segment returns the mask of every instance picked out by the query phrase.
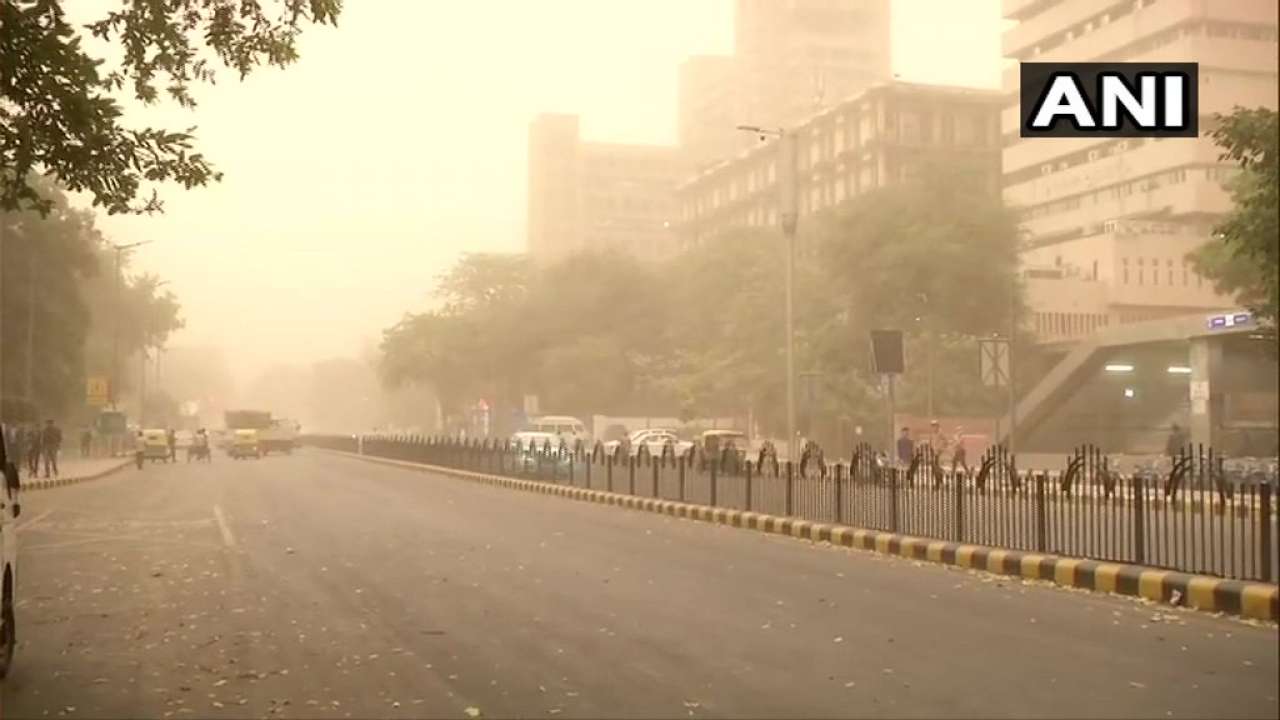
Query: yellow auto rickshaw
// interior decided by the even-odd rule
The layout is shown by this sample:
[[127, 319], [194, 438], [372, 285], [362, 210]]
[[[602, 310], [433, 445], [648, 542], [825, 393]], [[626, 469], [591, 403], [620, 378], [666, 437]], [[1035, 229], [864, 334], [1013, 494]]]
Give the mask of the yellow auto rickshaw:
[[146, 429], [141, 432], [140, 448], [142, 459], [149, 460], [153, 462], [158, 461], [168, 462], [171, 458], [168, 441], [168, 432], [163, 429]]
[[257, 431], [252, 429], [236, 429], [232, 434], [228, 448], [228, 453], [233, 459], [252, 458], [261, 458], [261, 448]]

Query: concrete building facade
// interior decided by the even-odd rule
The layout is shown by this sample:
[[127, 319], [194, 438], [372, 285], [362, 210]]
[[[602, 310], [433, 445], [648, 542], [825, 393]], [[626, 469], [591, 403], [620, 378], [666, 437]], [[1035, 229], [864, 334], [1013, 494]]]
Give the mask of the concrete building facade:
[[[799, 135], [799, 155], [796, 166], [800, 217], [838, 206], [858, 195], [910, 178], [925, 158], [964, 157], [987, 168], [987, 182], [993, 194], [999, 192], [1000, 159], [999, 114], [1003, 100], [1000, 91], [894, 82], [881, 84], [808, 118], [793, 128]], [[756, 145], [693, 176], [678, 188], [680, 242], [687, 246], [732, 228], [777, 226], [778, 175], [776, 142], [761, 143], [755, 137]]]
[[1072, 342], [1108, 326], [1232, 307], [1232, 299], [1220, 295], [1186, 263], [1186, 254], [1209, 240], [1213, 224], [1231, 209], [1230, 195], [1223, 185], [1235, 172], [1208, 136], [1214, 113], [1228, 113], [1236, 106], [1277, 108], [1277, 3], [1273, 0], [1004, 0], [1004, 17], [1017, 22], [1002, 38], [1004, 56], [1019, 61], [1199, 62], [1199, 139], [1104, 138], [1023, 139], [1019, 137], [1018, 68], [1015, 62], [1004, 73], [1006, 104], [1001, 114], [1005, 203], [1017, 209], [1025, 232], [1023, 261], [1036, 332], [1047, 342]]
[[530, 124], [529, 156], [527, 249], [537, 263], [551, 263], [578, 251], [621, 247], [642, 257], [661, 257], [675, 251], [673, 222], [678, 218], [673, 189], [687, 172], [687, 165], [677, 147], [582, 142], [577, 115], [542, 114]]

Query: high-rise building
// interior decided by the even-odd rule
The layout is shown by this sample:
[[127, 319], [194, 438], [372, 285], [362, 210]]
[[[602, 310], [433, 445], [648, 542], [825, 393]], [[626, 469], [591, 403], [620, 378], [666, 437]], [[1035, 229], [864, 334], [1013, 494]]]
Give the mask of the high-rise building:
[[[986, 184], [994, 198], [1000, 193], [1000, 152], [999, 119], [1003, 98], [1000, 91], [895, 82], [877, 85], [792, 126], [798, 135], [797, 180], [798, 209], [802, 217], [838, 206], [860, 194], [909, 179], [930, 161], [955, 160], [985, 168]], [[702, 171], [681, 185], [676, 194], [680, 204], [679, 238], [684, 245], [694, 244], [734, 227], [777, 227], [778, 174], [776, 141], [762, 144], [753, 136], [756, 147]]]
[[674, 188], [688, 170], [677, 147], [582, 142], [577, 115], [542, 114], [530, 125], [527, 249], [537, 263], [553, 262], [580, 250], [622, 248], [646, 258], [662, 257], [675, 249], [674, 223], [676, 219]]
[[701, 167], [731, 156], [744, 148], [742, 135], [734, 130], [735, 126], [744, 122], [741, 106], [742, 98], [738, 85], [738, 66], [735, 56], [700, 55], [688, 58], [680, 65], [678, 79], [678, 143], [692, 166]]
[[734, 131], [739, 124], [773, 127], [791, 126], [876, 84], [890, 80], [889, 0], [737, 0], [735, 23], [735, 51], [733, 55], [692, 57], [680, 68], [679, 119], [681, 146], [692, 164], [701, 168], [751, 147], [752, 137]]
[[1002, 113], [1004, 198], [1019, 211], [1025, 233], [1023, 258], [1035, 328], [1043, 341], [1071, 341], [1106, 326], [1226, 307], [1232, 304], [1188, 266], [1186, 255], [1209, 239], [1213, 223], [1231, 210], [1231, 200], [1222, 183], [1236, 171], [1208, 136], [1215, 113], [1229, 113], [1236, 106], [1277, 108], [1277, 3], [1273, 0], [1004, 0], [1004, 17], [1017, 22], [1003, 37], [1003, 55], [1017, 61], [1199, 62], [1199, 138], [1173, 139], [1115, 138], [1019, 139], [1018, 68], [1015, 62], [1005, 72], [1003, 85], [1009, 99]]
[[735, 51], [739, 63], [744, 122], [761, 126], [785, 127], [856, 94], [876, 83], [891, 79], [889, 0], [736, 0]]

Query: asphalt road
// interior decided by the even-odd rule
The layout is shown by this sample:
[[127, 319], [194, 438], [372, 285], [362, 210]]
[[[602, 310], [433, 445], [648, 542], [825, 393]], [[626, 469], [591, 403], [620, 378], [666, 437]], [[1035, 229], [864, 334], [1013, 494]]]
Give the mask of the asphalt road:
[[18, 657], [0, 699], [3, 718], [30, 717], [903, 717], [1277, 717], [1277, 628], [718, 526], [485, 486], [308, 450], [292, 457], [127, 470], [105, 480], [26, 495], [22, 517]]

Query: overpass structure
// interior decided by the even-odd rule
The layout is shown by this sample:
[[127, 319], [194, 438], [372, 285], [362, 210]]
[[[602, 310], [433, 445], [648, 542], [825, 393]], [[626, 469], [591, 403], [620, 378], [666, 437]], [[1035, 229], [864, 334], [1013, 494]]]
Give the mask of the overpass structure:
[[[1231, 455], [1271, 455], [1276, 452], [1278, 416], [1277, 363], [1274, 329], [1263, 327], [1245, 310], [1210, 315], [1199, 314], [1128, 324], [1105, 330], [1081, 341], [1034, 387], [1016, 405], [1016, 435], [1018, 451], [1061, 452], [1083, 443], [1099, 444], [1105, 451], [1120, 453], [1161, 453], [1174, 423], [1188, 431], [1190, 442], [1207, 444]], [[1001, 441], [1007, 440], [1011, 417], [1003, 417]]]

